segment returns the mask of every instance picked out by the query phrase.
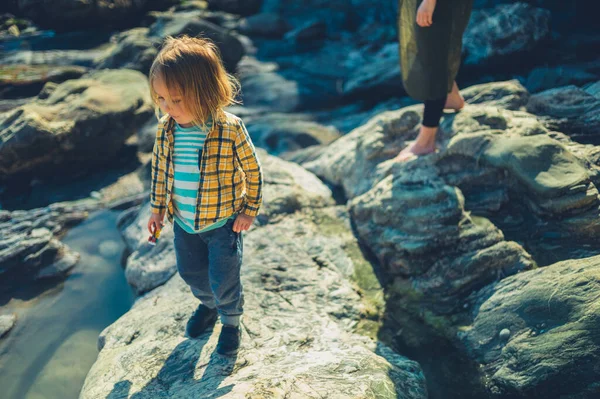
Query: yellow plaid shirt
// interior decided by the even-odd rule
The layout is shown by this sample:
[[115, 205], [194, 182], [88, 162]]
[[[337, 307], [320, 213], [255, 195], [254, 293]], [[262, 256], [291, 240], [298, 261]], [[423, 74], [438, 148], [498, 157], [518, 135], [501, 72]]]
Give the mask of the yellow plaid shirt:
[[[219, 220], [240, 212], [254, 217], [258, 215], [262, 200], [262, 169], [253, 144], [242, 120], [233, 114], [221, 111], [215, 120], [205, 140], [199, 160], [200, 178], [197, 196], [194, 229], [199, 230]], [[173, 189], [174, 173], [173, 161], [174, 147], [173, 129], [175, 122], [169, 115], [165, 115], [159, 122], [151, 163], [151, 212], [159, 214], [166, 211], [168, 221], [173, 223], [173, 206], [171, 195]]]

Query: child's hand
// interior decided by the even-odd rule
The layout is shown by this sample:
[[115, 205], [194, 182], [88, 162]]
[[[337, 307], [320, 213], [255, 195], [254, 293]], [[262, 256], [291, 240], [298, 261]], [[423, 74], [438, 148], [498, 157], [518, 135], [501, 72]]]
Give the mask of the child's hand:
[[417, 11], [417, 15], [416, 20], [417, 24], [422, 27], [427, 27], [431, 26], [433, 22], [432, 18], [436, 5], [436, 0], [423, 0]]
[[245, 230], [248, 230], [254, 220], [254, 217], [247, 215], [243, 213], [239, 213], [234, 222], [233, 229], [233, 231], [238, 232], [238, 233]]
[[150, 234], [153, 234], [156, 229], [162, 229], [164, 225], [163, 221], [164, 217], [164, 213], [160, 214], [151, 213], [150, 220], [149, 218], [148, 225], [148, 230]]

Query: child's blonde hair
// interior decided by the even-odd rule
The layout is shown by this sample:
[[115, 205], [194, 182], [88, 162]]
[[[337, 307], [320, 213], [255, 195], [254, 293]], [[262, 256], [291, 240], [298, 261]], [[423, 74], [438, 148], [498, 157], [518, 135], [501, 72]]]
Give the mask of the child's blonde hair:
[[159, 111], [158, 104], [158, 96], [153, 87], [153, 81], [157, 76], [161, 76], [167, 87], [179, 91], [186, 107], [194, 117], [194, 124], [201, 126], [207, 121], [209, 115], [216, 120], [218, 111], [227, 106], [238, 102], [235, 98], [239, 91], [239, 81], [226, 72], [217, 47], [211, 40], [203, 38], [195, 38], [185, 35], [175, 38], [170, 36], [166, 38], [150, 69], [149, 75], [151, 95], [156, 106], [157, 116]]

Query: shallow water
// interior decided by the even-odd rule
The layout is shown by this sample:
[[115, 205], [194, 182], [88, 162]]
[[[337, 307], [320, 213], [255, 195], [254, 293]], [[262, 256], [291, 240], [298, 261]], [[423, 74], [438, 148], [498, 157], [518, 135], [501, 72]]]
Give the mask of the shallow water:
[[0, 293], [0, 313], [17, 313], [17, 324], [0, 343], [0, 384], [3, 399], [59, 399], [77, 398], [87, 373], [97, 357], [97, 337], [101, 331], [130, 309], [134, 296], [125, 279], [121, 263], [122, 254], [125, 247], [115, 224], [118, 212], [104, 210], [92, 213], [87, 220], [70, 230], [62, 241], [80, 254], [82, 258], [63, 283], [44, 282], [23, 284]]

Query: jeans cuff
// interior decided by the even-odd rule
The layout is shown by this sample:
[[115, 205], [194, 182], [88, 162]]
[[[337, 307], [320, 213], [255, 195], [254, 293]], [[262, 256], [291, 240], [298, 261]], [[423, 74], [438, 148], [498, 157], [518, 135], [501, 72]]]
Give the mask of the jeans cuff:
[[229, 316], [231, 315], [225, 315], [221, 314], [220, 317], [221, 321], [223, 325], [238, 326], [239, 326], [241, 315]]

